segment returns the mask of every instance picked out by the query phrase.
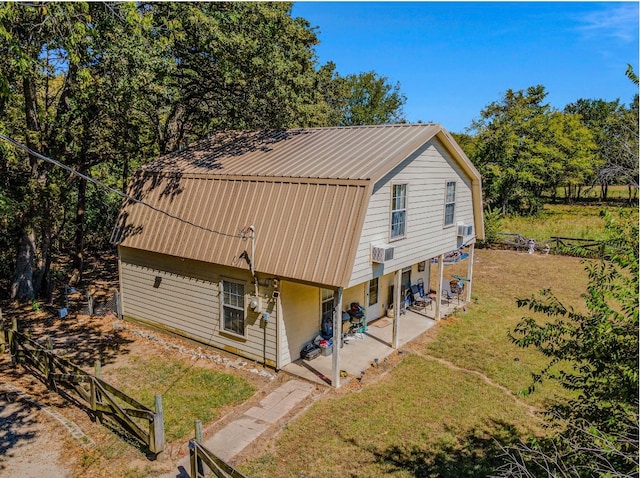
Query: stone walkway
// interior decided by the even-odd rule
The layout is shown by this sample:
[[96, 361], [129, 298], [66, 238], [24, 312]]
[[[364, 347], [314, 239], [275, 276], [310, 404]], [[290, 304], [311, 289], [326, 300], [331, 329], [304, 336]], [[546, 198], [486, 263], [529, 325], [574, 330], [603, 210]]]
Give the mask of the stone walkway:
[[[203, 445], [222, 460], [229, 461], [241, 452], [268, 429], [277, 423], [311, 395], [316, 388], [313, 384], [297, 380], [289, 380], [261, 400], [259, 405], [249, 409], [240, 417], [233, 421], [204, 441]], [[163, 478], [175, 478], [187, 476], [184, 472], [189, 469], [189, 457], [187, 456], [178, 463], [178, 471], [163, 476]]]

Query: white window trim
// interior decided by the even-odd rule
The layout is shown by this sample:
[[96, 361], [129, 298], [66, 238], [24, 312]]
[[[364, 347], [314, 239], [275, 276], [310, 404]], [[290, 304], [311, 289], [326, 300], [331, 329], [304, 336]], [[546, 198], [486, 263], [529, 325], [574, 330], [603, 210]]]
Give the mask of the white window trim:
[[[247, 299], [246, 295], [247, 285], [246, 281], [228, 278], [223, 278], [220, 282], [220, 299], [219, 303], [220, 309], [220, 332], [226, 334], [246, 339], [247, 323]], [[242, 299], [243, 306], [242, 308], [229, 304], [225, 304], [224, 293], [224, 283], [227, 282], [242, 285], [244, 291], [243, 300]], [[243, 332], [242, 334], [225, 328], [225, 305], [236, 310], [242, 310], [243, 316]]]
[[[390, 201], [389, 226], [389, 243], [407, 238], [408, 220], [408, 196], [409, 188], [407, 182], [400, 182], [391, 184]], [[404, 234], [397, 236], [392, 236], [393, 213], [396, 211], [400, 211], [404, 210], [405, 214], [404, 221]], [[396, 210], [393, 209], [394, 204], [394, 192], [395, 186], [405, 186], [405, 202], [404, 209], [400, 209]]]
[[[456, 212], [456, 205], [457, 201], [456, 197], [457, 193], [457, 180], [445, 180], [444, 197], [443, 220], [443, 228], [448, 228], [455, 227], [456, 221], [455, 222]], [[454, 183], [454, 198], [453, 202], [447, 202], [447, 187], [449, 183]], [[447, 213], [447, 204], [453, 204], [454, 211], [452, 221], [449, 225], [446, 221]]]

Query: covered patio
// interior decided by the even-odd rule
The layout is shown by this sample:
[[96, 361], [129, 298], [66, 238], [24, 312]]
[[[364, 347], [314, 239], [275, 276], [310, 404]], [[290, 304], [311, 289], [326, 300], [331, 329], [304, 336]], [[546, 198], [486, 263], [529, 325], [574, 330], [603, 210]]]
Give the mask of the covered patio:
[[[367, 370], [376, 359], [380, 362], [397, 350], [393, 348], [393, 318], [384, 317], [373, 322], [369, 323], [366, 332], [358, 335], [340, 349], [340, 369], [348, 373], [352, 377], [359, 377], [363, 371]], [[398, 348], [411, 341], [436, 324], [434, 307], [418, 311], [408, 309], [400, 315], [397, 326], [398, 342]], [[321, 355], [310, 361], [299, 359], [285, 366], [284, 371], [317, 383], [332, 385], [332, 367], [333, 359], [331, 355]], [[458, 308], [463, 307], [465, 302], [462, 296], [459, 302], [455, 299], [450, 301], [442, 300], [440, 312], [444, 318]]]

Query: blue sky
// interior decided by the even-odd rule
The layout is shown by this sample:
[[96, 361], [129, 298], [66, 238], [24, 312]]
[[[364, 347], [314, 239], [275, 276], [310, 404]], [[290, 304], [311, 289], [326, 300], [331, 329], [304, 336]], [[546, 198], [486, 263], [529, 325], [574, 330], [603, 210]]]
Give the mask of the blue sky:
[[341, 75], [374, 70], [392, 83], [399, 82], [407, 100], [404, 110], [409, 122], [434, 121], [454, 132], [463, 132], [486, 105], [499, 99], [507, 89], [521, 90], [536, 84], [543, 84], [548, 92], [547, 101], [558, 109], [580, 98], [620, 99], [628, 104], [637, 88], [623, 75], [629, 62], [638, 74], [639, 43], [638, 32], [639, 13], [638, 2], [568, 2], [564, 3], [536, 2], [528, 3], [464, 2], [295, 2], [292, 16], [306, 18], [317, 30], [320, 42], [316, 49], [320, 63], [335, 62]]

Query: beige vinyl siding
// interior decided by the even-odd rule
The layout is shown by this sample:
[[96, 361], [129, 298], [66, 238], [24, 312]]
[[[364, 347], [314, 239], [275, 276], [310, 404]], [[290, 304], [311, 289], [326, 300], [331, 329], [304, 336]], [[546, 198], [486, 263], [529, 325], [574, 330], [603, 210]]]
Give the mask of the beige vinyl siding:
[[[218, 267], [211, 264], [177, 258], [128, 248], [120, 247], [120, 270], [123, 311], [125, 318], [145, 323], [230, 352], [261, 362], [265, 359], [269, 365], [276, 365], [276, 335], [277, 309], [269, 288], [260, 288], [263, 309], [270, 313], [270, 319], [266, 327], [266, 333], [259, 315], [246, 306], [249, 296], [255, 292], [249, 272], [238, 269]], [[232, 334], [221, 332], [221, 297], [220, 292], [221, 282], [224, 278], [241, 282], [245, 284], [245, 337], [236, 337]], [[156, 276], [162, 278], [159, 288], [153, 288]]]
[[[450, 251], [459, 246], [455, 224], [459, 222], [474, 223], [470, 178], [466, 175], [439, 140], [434, 137], [418, 157], [400, 164], [384, 182], [377, 185], [370, 200], [356, 255], [350, 286], [371, 280], [373, 267], [382, 267], [384, 274]], [[392, 184], [407, 183], [407, 215], [406, 238], [390, 242], [390, 210]], [[446, 181], [456, 181], [456, 206], [453, 226], [444, 227], [444, 212]], [[370, 262], [370, 244], [391, 244], [395, 247], [394, 260], [382, 265], [375, 265]]]

